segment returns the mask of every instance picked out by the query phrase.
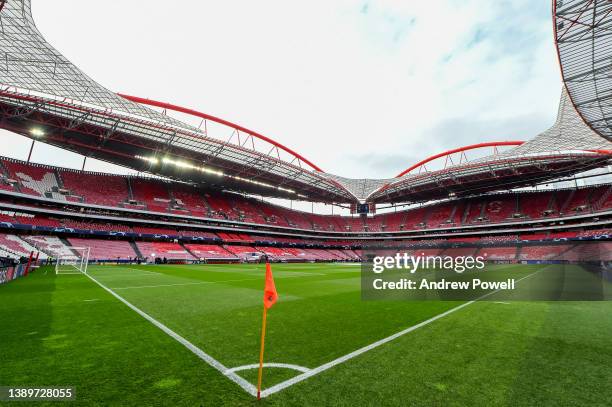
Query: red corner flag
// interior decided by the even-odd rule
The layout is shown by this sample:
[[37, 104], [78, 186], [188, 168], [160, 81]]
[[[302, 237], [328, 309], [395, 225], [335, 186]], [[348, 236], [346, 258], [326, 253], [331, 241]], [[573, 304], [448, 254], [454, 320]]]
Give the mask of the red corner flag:
[[275, 286], [270, 264], [266, 262], [266, 270], [264, 294], [263, 302], [264, 304], [262, 325], [261, 338], [259, 367], [257, 391], [257, 398], [259, 401], [260, 397], [263, 371], [264, 350], [267, 310], [275, 304], [278, 298], [278, 295]]
[[266, 262], [266, 275], [265, 280], [264, 301], [264, 305], [266, 309], [270, 308], [277, 302], [278, 296], [275, 286], [270, 264]]

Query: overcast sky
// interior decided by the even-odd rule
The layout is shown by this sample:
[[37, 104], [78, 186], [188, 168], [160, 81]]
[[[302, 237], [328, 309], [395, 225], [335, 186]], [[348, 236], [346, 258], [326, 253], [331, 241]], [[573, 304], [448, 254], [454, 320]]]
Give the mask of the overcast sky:
[[[418, 160], [439, 151], [481, 141], [530, 138], [550, 126], [554, 119], [561, 87], [560, 74], [553, 45], [550, 0], [439, 0], [430, 2], [390, 0], [359, 1], [355, 0], [267, 1], [110, 0], [102, 2], [75, 0], [33, 1], [33, 13], [39, 29], [54, 46], [89, 75], [111, 90], [175, 103], [228, 119], [260, 132], [300, 152], [328, 172], [349, 177], [391, 177]], [[79, 167], [81, 159], [65, 152], [50, 153], [50, 149], [41, 145], [34, 150], [33, 161]], [[30, 142], [22, 137], [9, 135], [3, 154], [25, 158]], [[89, 164], [88, 169], [106, 169], [106, 164]]]

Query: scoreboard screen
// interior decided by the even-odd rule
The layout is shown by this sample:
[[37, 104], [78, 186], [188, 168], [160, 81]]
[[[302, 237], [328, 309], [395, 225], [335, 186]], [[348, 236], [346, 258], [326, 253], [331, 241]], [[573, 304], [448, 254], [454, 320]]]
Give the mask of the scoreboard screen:
[[366, 204], [358, 204], [357, 207], [357, 213], [360, 214], [368, 214], [370, 210], [370, 208], [369, 204], [365, 203]]

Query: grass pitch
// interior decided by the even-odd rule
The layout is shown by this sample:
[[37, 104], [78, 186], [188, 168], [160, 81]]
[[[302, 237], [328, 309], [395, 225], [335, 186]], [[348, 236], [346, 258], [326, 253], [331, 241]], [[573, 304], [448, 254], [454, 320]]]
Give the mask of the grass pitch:
[[[612, 398], [612, 330], [612, 302], [476, 302], [409, 333], [326, 370], [257, 402], [251, 395], [84, 275], [58, 275], [44, 268], [27, 277], [0, 287], [0, 338], [1, 354], [0, 385], [76, 386], [76, 405], [365, 405], [607, 405]], [[293, 264], [272, 266], [280, 300], [269, 312], [265, 360], [313, 369], [454, 308], [463, 303], [431, 301], [415, 302], [361, 301], [359, 266], [336, 264]], [[196, 265], [192, 266], [96, 266], [89, 269], [93, 278], [230, 369], [258, 362], [264, 268], [260, 265]], [[265, 368], [264, 389], [302, 374], [288, 368]], [[235, 372], [251, 383], [257, 382], [255, 368]], [[516, 266], [517, 275], [529, 275], [542, 266]]]

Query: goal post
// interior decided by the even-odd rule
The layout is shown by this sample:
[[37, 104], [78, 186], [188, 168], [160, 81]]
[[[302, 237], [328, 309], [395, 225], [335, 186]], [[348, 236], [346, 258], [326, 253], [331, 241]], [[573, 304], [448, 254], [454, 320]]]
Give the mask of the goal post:
[[88, 247], [70, 247], [71, 253], [61, 253], [57, 255], [55, 267], [56, 274], [77, 274], [82, 273], [86, 274], [89, 260], [90, 248]]

